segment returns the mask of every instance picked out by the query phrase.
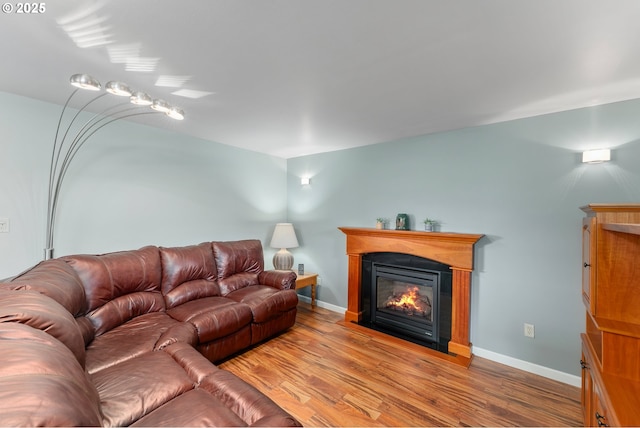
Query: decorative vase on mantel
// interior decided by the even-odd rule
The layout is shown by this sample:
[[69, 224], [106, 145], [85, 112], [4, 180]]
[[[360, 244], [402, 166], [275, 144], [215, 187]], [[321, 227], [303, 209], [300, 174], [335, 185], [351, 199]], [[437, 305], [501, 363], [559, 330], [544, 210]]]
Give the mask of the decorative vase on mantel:
[[424, 220], [425, 230], [425, 231], [430, 232], [435, 231], [436, 225], [437, 222], [434, 220], [428, 218]]
[[376, 221], [376, 229], [380, 229], [379, 230], [385, 229], [385, 227], [386, 219], [382, 218], [378, 218]]

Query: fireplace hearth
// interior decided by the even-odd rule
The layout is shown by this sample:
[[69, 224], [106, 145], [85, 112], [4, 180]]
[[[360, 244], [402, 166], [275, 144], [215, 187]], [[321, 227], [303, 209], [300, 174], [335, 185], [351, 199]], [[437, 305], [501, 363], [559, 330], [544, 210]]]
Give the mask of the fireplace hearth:
[[384, 252], [362, 255], [362, 299], [363, 315], [359, 324], [443, 352], [447, 352], [448, 343], [451, 337], [451, 274], [449, 266], [428, 259], [404, 254]]

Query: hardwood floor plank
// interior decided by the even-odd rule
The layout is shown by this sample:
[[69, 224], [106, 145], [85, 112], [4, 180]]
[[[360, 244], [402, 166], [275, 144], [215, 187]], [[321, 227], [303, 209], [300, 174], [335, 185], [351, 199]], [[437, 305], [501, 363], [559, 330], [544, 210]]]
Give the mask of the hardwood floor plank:
[[432, 356], [421, 347], [364, 329], [345, 326], [342, 315], [316, 307], [313, 311], [307, 303], [300, 303], [296, 325], [286, 332], [222, 363], [220, 367], [236, 374], [266, 394], [306, 426], [581, 426], [580, 389], [477, 357], [473, 358], [468, 368]]

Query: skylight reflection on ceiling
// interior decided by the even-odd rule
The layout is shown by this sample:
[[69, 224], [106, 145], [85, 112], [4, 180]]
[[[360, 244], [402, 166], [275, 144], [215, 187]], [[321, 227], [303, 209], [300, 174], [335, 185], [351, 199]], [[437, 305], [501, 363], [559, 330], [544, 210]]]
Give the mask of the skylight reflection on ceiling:
[[57, 19], [57, 23], [73, 41], [79, 48], [87, 48], [106, 45], [113, 43], [112, 35], [109, 33], [110, 27], [103, 24], [108, 20], [108, 16], [101, 16], [96, 13], [104, 7], [105, 2], [94, 2]]
[[210, 92], [202, 91], [187, 89], [180, 89], [180, 90], [172, 92], [171, 94], [188, 98], [196, 99], [215, 94], [215, 92]]
[[145, 72], [153, 72], [156, 68], [160, 58], [142, 57], [137, 57], [133, 58], [128, 58], [126, 64], [125, 69], [126, 71]]
[[166, 75], [162, 75], [158, 77], [158, 78], [154, 86], [165, 87], [180, 88], [188, 81], [191, 79], [191, 76], [182, 76]]
[[141, 43], [132, 43], [128, 44], [116, 44], [108, 46], [107, 49], [111, 63], [118, 64], [126, 64], [130, 58], [138, 58], [140, 55], [141, 47]]

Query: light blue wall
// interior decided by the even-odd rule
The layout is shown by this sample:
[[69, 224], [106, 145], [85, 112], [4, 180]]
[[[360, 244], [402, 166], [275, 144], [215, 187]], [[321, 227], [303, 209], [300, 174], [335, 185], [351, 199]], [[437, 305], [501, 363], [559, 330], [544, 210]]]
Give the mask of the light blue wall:
[[[367, 147], [297, 158], [288, 160], [288, 218], [296, 227], [301, 247], [294, 250], [297, 263], [305, 263], [307, 270], [319, 272], [323, 280], [318, 292], [319, 300], [341, 307], [347, 306], [347, 261], [344, 236], [337, 226], [374, 227], [376, 217], [395, 219], [396, 213], [409, 213], [413, 229], [422, 229], [425, 216], [440, 220], [442, 231], [486, 234], [477, 247], [472, 289], [472, 343], [480, 348], [578, 376], [579, 336], [584, 324], [584, 311], [581, 300], [581, 206], [593, 202], [640, 202], [640, 101], [632, 101], [396, 141]], [[580, 162], [580, 150], [602, 146], [614, 147], [613, 162], [588, 166]], [[523, 331], [524, 322], [535, 324], [536, 339], [524, 338]], [[300, 186], [300, 176], [311, 176], [310, 186]]]
[[[427, 216], [439, 219], [443, 231], [486, 234], [477, 246], [472, 301], [472, 341], [476, 347], [578, 375], [579, 335], [583, 328], [584, 312], [580, 298], [580, 206], [592, 202], [639, 202], [640, 198], [640, 101], [632, 101], [391, 142], [373, 146], [284, 160], [141, 125], [120, 122], [103, 129], [83, 148], [70, 170], [61, 198], [55, 246], [57, 255], [84, 252], [93, 253], [135, 248], [145, 245], [186, 245], [209, 240], [261, 238], [268, 261], [273, 253], [267, 244], [274, 224], [287, 218], [295, 224], [301, 246], [293, 250], [296, 260], [324, 278], [317, 295], [321, 301], [346, 308], [347, 262], [344, 237], [337, 226], [373, 227], [377, 216], [392, 218], [401, 211], [410, 214], [414, 230], [422, 228], [421, 220]], [[12, 232], [0, 235], [0, 278], [10, 276], [42, 259], [45, 221], [46, 185], [51, 144], [60, 106], [0, 92], [0, 217], [10, 217]], [[613, 162], [587, 166], [578, 161], [581, 149], [613, 146]], [[527, 339], [522, 334], [524, 322], [536, 324], [536, 339]], [[300, 186], [300, 176], [311, 176], [311, 186]], [[188, 120], [176, 126], [188, 126]]]
[[[96, 253], [138, 248], [145, 245], [188, 245], [212, 240], [261, 239], [268, 258], [273, 252], [267, 245], [275, 223], [286, 219], [286, 161], [281, 159], [138, 124], [119, 122], [107, 126], [94, 135], [81, 150], [70, 168], [60, 197], [55, 242], [55, 256], [77, 253]], [[0, 92], [0, 217], [10, 217], [11, 233], [0, 234], [0, 278], [11, 276], [42, 259], [44, 246], [47, 178], [53, 138], [61, 106]], [[175, 125], [176, 129], [189, 126], [188, 115], [186, 120]]]

